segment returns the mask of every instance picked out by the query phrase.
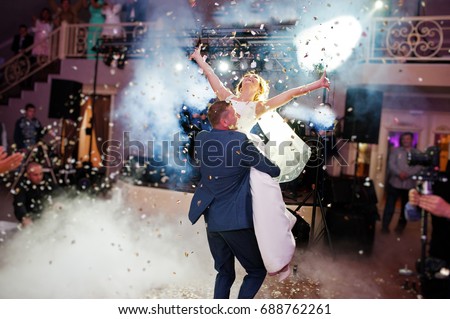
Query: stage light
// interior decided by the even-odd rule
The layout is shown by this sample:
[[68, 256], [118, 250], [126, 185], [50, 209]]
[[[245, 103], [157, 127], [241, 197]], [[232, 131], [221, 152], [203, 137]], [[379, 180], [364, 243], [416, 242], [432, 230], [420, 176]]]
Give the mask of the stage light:
[[331, 71], [337, 68], [347, 60], [351, 55], [359, 40], [362, 33], [362, 29], [361, 25], [357, 19], [351, 16], [341, 16], [308, 29], [302, 32], [296, 37], [295, 44], [297, 48], [297, 59], [300, 67], [311, 71], [315, 69], [318, 65], [322, 65], [327, 71]]
[[379, 0], [377, 0], [374, 5], [375, 10], [379, 10], [383, 8], [384, 6], [384, 5], [383, 1]]
[[182, 71], [183, 69], [184, 68], [182, 63], [176, 63], [175, 66], [174, 65], [176, 71]]
[[102, 49], [104, 50], [103, 55], [103, 60], [105, 64], [106, 65], [113, 68], [124, 69], [127, 62], [127, 51], [128, 49], [124, 46], [112, 46], [106, 47], [106, 46]]
[[225, 72], [229, 70], [229, 63], [228, 63], [224, 61], [220, 61], [219, 64], [218, 69], [219, 67], [219, 71], [224, 72]]

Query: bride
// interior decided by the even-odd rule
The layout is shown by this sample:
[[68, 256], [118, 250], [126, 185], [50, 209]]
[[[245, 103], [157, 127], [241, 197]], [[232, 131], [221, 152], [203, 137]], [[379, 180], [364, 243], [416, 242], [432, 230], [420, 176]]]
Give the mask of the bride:
[[[290, 275], [290, 263], [295, 250], [295, 241], [291, 231], [296, 218], [286, 209], [281, 191], [278, 182], [291, 180], [297, 177], [306, 163], [307, 158], [299, 158], [299, 154], [304, 154], [304, 144], [275, 110], [295, 98], [321, 88], [329, 88], [329, 82], [325, 72], [319, 80], [306, 85], [287, 90], [271, 98], [268, 98], [269, 86], [267, 82], [257, 74], [249, 73], [243, 76], [236, 88], [236, 94], [232, 93], [221, 81], [212, 68], [201, 55], [201, 43], [189, 57], [199, 65], [219, 100], [226, 100], [231, 102], [239, 117], [237, 124], [237, 129], [247, 134], [273, 162], [279, 166], [282, 172], [278, 181], [273, 179], [267, 174], [252, 168], [250, 174], [250, 181], [254, 221], [254, 226], [259, 248], [266, 268], [269, 275], [279, 275], [278, 279], [282, 281]], [[250, 133], [251, 129], [258, 122], [271, 143], [264, 145], [258, 137]]]

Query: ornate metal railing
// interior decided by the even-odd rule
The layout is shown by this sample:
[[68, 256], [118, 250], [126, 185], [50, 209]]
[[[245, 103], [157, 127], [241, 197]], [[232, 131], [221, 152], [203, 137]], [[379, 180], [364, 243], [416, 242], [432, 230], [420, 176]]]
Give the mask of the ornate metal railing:
[[144, 41], [141, 41], [146, 35], [149, 28], [156, 27], [150, 23], [123, 23], [115, 25], [108, 25], [109, 27], [124, 30], [122, 37], [119, 37], [109, 44], [102, 41], [101, 32], [104, 25], [98, 24], [78, 24], [70, 25], [64, 22], [62, 26], [52, 32], [44, 41], [49, 48], [48, 53], [44, 55], [37, 56], [33, 53], [35, 48], [40, 46], [44, 43], [37, 43], [10, 59], [0, 66], [0, 99], [7, 95], [7, 92], [49, 65], [58, 59], [73, 58], [78, 58], [95, 59], [97, 54], [96, 47], [100, 50], [108, 50], [107, 45], [113, 46], [130, 48], [129, 52], [127, 52], [128, 58], [134, 58], [145, 57], [149, 49], [144, 47]]
[[[124, 31], [121, 37], [117, 37], [111, 42], [104, 42], [100, 32], [105, 25], [95, 24], [79, 24], [69, 25], [64, 23], [61, 27], [53, 31], [48, 38], [49, 47], [48, 54], [39, 56], [33, 55], [33, 48], [42, 44], [37, 43], [9, 60], [0, 66], [0, 99], [9, 90], [58, 59], [73, 58], [95, 59], [97, 52], [94, 47], [104, 54], [109, 51], [109, 47], [126, 48], [127, 52], [127, 58], [146, 58], [158, 44], [166, 38], [175, 36], [154, 23], [145, 23], [124, 23], [108, 26]], [[369, 40], [363, 52], [358, 52], [357, 59], [362, 59], [368, 63], [421, 61], [420, 62], [450, 61], [450, 16], [431, 16], [427, 17], [393, 18], [374, 18], [371, 23]], [[182, 43], [192, 46], [196, 38], [201, 37], [202, 41], [219, 50], [221, 55], [224, 51], [232, 57], [242, 55], [242, 51], [246, 51], [244, 56], [253, 58], [266, 48], [269, 54], [262, 57], [273, 69], [278, 66], [275, 62], [282, 58], [286, 59], [290, 58], [288, 52], [293, 53], [296, 49], [292, 47], [292, 35], [276, 32], [270, 35], [265, 30], [248, 28], [239, 30], [222, 28], [214, 30], [208, 29], [199, 31], [189, 30], [177, 33], [176, 36]], [[153, 41], [144, 41], [150, 37], [154, 37]]]
[[370, 45], [365, 58], [367, 62], [404, 62], [421, 61], [423, 62], [450, 61], [450, 16], [426, 16], [424, 17], [392, 18], [376, 18], [372, 20], [371, 29]]
[[[10, 59], [0, 66], [0, 98], [2, 98], [4, 93], [16, 86], [26, 79], [30, 77], [46, 67], [57, 59], [59, 55], [61, 36], [61, 30], [60, 28], [53, 31], [45, 40], [40, 43], [36, 43], [32, 46], [26, 49]], [[33, 53], [35, 48], [42, 47], [44, 45], [47, 49], [45, 54], [36, 55]]]

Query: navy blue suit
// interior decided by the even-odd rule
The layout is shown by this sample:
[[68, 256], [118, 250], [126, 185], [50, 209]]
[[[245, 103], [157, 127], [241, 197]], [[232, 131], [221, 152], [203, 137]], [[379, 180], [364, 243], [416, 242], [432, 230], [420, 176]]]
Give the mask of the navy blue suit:
[[195, 151], [196, 157], [200, 162], [200, 181], [191, 203], [189, 214], [190, 222], [195, 223], [203, 214], [207, 227], [208, 242], [215, 262], [215, 268], [218, 272], [215, 285], [214, 298], [229, 298], [230, 289], [235, 279], [234, 259], [236, 257], [247, 272], [240, 290], [238, 298], [253, 298], [256, 294], [264, 280], [266, 273], [256, 240], [253, 227], [253, 217], [250, 187], [250, 167], [253, 167], [274, 177], [280, 175], [280, 169], [261, 154], [242, 132], [214, 129], [209, 132], [203, 131], [197, 134], [195, 142]]

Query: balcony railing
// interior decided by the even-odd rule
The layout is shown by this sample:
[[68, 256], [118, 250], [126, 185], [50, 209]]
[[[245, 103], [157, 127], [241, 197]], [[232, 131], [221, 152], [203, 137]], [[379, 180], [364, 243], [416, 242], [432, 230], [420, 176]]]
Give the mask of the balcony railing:
[[[98, 48], [103, 56], [108, 50], [108, 46], [127, 48], [127, 58], [144, 58], [150, 56], [153, 49], [166, 38], [174, 36], [168, 34], [157, 25], [152, 23], [122, 23], [108, 26], [123, 29], [125, 34], [111, 41], [104, 41], [101, 35], [101, 31], [104, 25], [96, 24], [76, 24], [72, 25], [64, 24], [49, 35], [49, 50], [48, 55], [36, 57], [32, 55], [33, 46], [41, 45], [38, 43], [15, 56], [0, 66], [0, 98], [9, 90], [58, 59], [72, 58], [95, 59], [97, 52], [93, 48]], [[420, 62], [450, 62], [450, 16], [430, 16], [428, 17], [393, 18], [375, 18], [371, 21], [370, 34], [368, 41], [356, 58], [367, 63], [399, 63], [415, 61]], [[223, 28], [214, 30], [206, 29], [201, 31], [189, 30], [176, 35], [182, 46], [187, 45], [192, 47], [199, 37], [213, 48], [220, 50], [220, 54], [225, 52], [235, 59], [252, 59], [258, 54], [264, 51], [270, 53], [263, 58], [267, 61], [276, 61], [281, 58], [288, 59], [294, 52], [292, 35], [278, 31], [271, 34], [259, 28], [236, 29], [232, 28]], [[151, 41], [146, 41], [149, 37], [153, 37]], [[242, 56], [242, 50], [247, 52]], [[277, 63], [271, 63], [276, 67]]]
[[[0, 98], [2, 98], [4, 93], [16, 86], [26, 79], [30, 77], [45, 68], [57, 59], [59, 55], [60, 46], [59, 44], [64, 37], [61, 32], [61, 28], [58, 28], [51, 33], [42, 43], [36, 43], [32, 46], [26, 49], [10, 59], [0, 66]], [[43, 46], [47, 47], [47, 54], [41, 55], [33, 55], [33, 49], [38, 46]]]
[[450, 16], [427, 16], [423, 17], [393, 18], [376, 18], [372, 20], [370, 42], [365, 58], [366, 62], [446, 62], [450, 61]]

